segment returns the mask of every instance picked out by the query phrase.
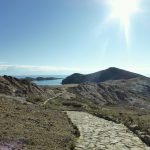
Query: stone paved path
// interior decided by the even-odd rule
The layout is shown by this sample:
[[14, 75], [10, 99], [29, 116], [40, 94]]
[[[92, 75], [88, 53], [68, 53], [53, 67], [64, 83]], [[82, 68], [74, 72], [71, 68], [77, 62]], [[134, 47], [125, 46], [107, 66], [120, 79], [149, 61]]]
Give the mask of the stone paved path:
[[121, 124], [117, 124], [113, 122], [105, 120], [101, 118], [96, 117], [90, 114], [83, 112], [71, 111], [67, 111], [67, 114], [71, 120], [72, 120], [73, 124], [77, 126], [80, 132], [80, 136], [76, 144], [76, 146], [75, 150], [150, 150], [150, 148], [145, 145], [139, 138], [130, 131], [123, 125]]

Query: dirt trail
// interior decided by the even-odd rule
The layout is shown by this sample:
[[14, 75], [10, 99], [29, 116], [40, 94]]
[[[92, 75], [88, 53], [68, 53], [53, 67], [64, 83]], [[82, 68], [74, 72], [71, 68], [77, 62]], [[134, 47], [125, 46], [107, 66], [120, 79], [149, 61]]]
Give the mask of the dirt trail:
[[80, 136], [76, 144], [76, 146], [75, 150], [150, 150], [150, 147], [148, 147], [135, 135], [130, 131], [123, 125], [121, 124], [117, 124], [113, 122], [105, 120], [101, 118], [96, 117], [90, 114], [83, 112], [71, 111], [67, 111], [67, 114], [72, 121], [74, 125], [76, 125], [80, 132]]
[[49, 101], [59, 97], [59, 96], [63, 95], [66, 91], [64, 91], [64, 92], [56, 94], [57, 95], [53, 97], [48, 99], [45, 101], [44, 102], [42, 105], [46, 105]]

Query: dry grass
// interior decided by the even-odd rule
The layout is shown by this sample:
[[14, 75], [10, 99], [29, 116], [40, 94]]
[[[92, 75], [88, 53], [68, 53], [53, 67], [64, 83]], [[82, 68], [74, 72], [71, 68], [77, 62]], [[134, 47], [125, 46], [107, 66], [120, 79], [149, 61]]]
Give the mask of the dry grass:
[[0, 100], [0, 142], [11, 141], [23, 141], [22, 144], [24, 145], [24, 149], [26, 148], [32, 150], [65, 150], [72, 148], [74, 144], [75, 134], [74, 136], [75, 130], [69, 122], [69, 121], [66, 115], [57, 109], [58, 110], [53, 110], [48, 107], [43, 107], [36, 105], [30, 105], [22, 104], [18, 102], [5, 100]]
[[80, 136], [75, 126], [73, 126], [71, 122], [67, 117], [65, 113], [62, 113], [62, 111], [69, 110], [85, 111], [100, 117], [117, 122], [125, 124], [129, 129], [134, 125], [136, 125], [137, 130], [133, 131], [137, 134], [140, 134], [137, 132], [143, 132], [148, 135], [150, 135], [150, 111], [134, 107], [126, 106], [106, 106], [100, 107], [91, 103], [87, 103], [89, 101], [77, 99], [67, 100], [60, 98], [56, 98], [56, 99], [49, 101], [46, 106], [40, 106], [41, 102], [41, 99], [29, 99], [30, 102], [35, 103], [31, 105], [23, 104], [17, 101], [5, 100], [0, 99], [0, 146], [2, 141], [17, 141], [15, 142], [21, 141], [25, 148], [32, 150], [61, 150], [74, 149], [76, 136]]

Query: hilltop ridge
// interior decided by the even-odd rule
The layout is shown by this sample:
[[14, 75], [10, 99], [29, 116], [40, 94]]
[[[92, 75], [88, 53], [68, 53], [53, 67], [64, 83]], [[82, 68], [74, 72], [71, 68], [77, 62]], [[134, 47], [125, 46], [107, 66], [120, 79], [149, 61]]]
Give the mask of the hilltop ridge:
[[92, 82], [97, 83], [106, 81], [111, 80], [129, 79], [140, 77], [145, 77], [141, 75], [136, 73], [131, 72], [121, 69], [113, 67], [111, 67], [105, 70], [100, 71], [93, 73], [85, 75], [83, 74], [75, 73], [70, 76], [69, 76], [62, 81], [62, 84], [77, 84], [87, 82]]

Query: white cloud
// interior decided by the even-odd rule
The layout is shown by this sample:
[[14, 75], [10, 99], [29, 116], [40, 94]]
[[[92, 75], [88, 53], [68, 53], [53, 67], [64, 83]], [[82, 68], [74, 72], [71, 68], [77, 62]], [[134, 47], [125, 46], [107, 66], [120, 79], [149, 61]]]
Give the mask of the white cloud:
[[21, 73], [27, 72], [29, 74], [33, 74], [31, 73], [35, 74], [38, 73], [39, 75], [39, 73], [43, 74], [54, 73], [75, 73], [73, 72], [87, 73], [95, 71], [97, 71], [97, 69], [91, 69], [81, 68], [75, 67], [77, 68], [71, 67], [72, 68], [66, 67], [62, 67], [46, 66], [41, 66], [25, 65], [14, 65], [0, 64], [0, 70], [1, 74], [8, 73], [15, 73], [15, 74], [19, 72], [23, 72]]
[[[0, 64], [0, 73], [2, 74], [19, 75], [19, 74], [23, 75], [42, 74], [40, 75], [49, 74], [69, 74], [77, 72], [80, 73], [90, 73], [102, 70], [107, 68], [109, 67], [94, 68], [90, 68], [72, 67], [63, 67], [47, 66], [43, 66], [25, 65], [14, 65], [4, 64]], [[116, 67], [123, 69], [133, 72], [139, 73], [145, 75], [146, 75], [150, 74], [150, 67], [147, 65], [140, 67], [139, 65], [138, 67], [132, 66], [128, 67], [118, 66]]]

